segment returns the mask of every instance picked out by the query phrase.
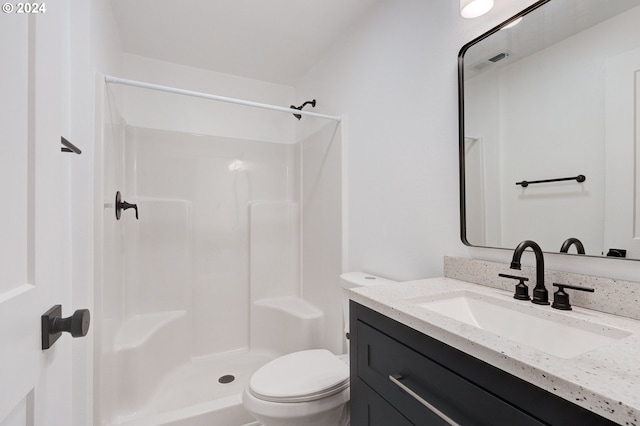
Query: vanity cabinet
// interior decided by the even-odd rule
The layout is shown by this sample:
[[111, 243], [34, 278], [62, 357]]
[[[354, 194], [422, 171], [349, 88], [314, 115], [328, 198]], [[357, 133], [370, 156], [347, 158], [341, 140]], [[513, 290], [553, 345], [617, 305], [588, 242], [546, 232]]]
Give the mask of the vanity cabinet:
[[[615, 425], [611, 421], [430, 337], [357, 303], [350, 301], [351, 426], [377, 425], [447, 425], [446, 417], [459, 425], [516, 425], [520, 426], [547, 425]], [[432, 409], [441, 413], [435, 415]]]

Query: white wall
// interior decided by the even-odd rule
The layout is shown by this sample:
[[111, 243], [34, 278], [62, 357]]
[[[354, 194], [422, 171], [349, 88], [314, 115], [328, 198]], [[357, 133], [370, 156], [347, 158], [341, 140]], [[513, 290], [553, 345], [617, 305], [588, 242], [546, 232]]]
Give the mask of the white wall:
[[443, 254], [466, 253], [459, 242], [458, 211], [457, 120], [457, 52], [464, 43], [518, 10], [525, 2], [512, 2], [508, 13], [498, 6], [489, 20], [464, 21], [459, 15], [458, 2], [409, 0], [383, 4], [300, 80], [296, 87], [298, 99], [317, 97], [327, 111], [348, 117], [347, 139], [348, 225], [348, 269], [365, 271], [400, 280], [414, 279], [442, 274]]
[[[133, 126], [246, 139], [290, 144], [295, 143], [294, 132], [296, 121], [293, 117], [283, 113], [237, 105], [131, 87], [121, 87], [123, 96], [118, 99], [121, 112], [127, 123]], [[217, 95], [288, 107], [294, 99], [294, 89], [290, 86], [260, 81], [181, 65], [133, 55], [124, 54], [124, 70], [120, 77]]]
[[[589, 254], [600, 254], [602, 247], [602, 225], [604, 217], [604, 108], [604, 60], [599, 65], [592, 55], [579, 55], [575, 38], [506, 67], [501, 77], [500, 103], [501, 107], [500, 132], [502, 141], [500, 150], [502, 215], [502, 246], [513, 247], [525, 239], [534, 239], [546, 250], [558, 252], [565, 238], [574, 237], [581, 239]], [[547, 179], [581, 175], [588, 177], [582, 185], [574, 181], [543, 185], [535, 185], [525, 188], [514, 185], [517, 181]]]
[[[466, 20], [459, 16], [458, 2], [441, 0], [433, 1], [406, 0], [401, 2], [387, 2], [373, 11], [371, 15], [300, 80], [296, 87], [297, 99], [317, 97], [327, 112], [348, 115], [347, 165], [348, 197], [348, 269], [365, 271], [400, 280], [442, 275], [442, 255], [469, 256], [508, 263], [511, 251], [464, 247], [459, 238], [457, 99], [457, 53], [464, 44], [533, 3], [533, 1], [497, 1], [493, 11], [481, 18]], [[546, 256], [546, 265], [551, 268], [626, 279], [637, 279], [640, 263], [608, 259], [578, 258], [551, 254]]]

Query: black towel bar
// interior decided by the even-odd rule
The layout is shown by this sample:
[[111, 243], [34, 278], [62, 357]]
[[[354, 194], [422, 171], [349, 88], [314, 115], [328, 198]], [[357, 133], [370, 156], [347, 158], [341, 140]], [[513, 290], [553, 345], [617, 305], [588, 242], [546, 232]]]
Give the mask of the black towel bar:
[[516, 185], [521, 185], [522, 187], [526, 187], [532, 184], [545, 183], [562, 181], [575, 180], [580, 183], [585, 181], [586, 179], [587, 178], [583, 175], [579, 175], [574, 177], [559, 178], [542, 180], [532, 181], [527, 181], [525, 180], [520, 182], [516, 182]]

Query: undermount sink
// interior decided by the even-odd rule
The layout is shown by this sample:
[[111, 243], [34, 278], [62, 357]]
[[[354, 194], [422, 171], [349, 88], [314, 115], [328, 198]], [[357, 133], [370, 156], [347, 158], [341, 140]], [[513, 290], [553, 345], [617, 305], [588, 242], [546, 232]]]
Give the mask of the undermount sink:
[[571, 318], [570, 314], [559, 313], [548, 307], [539, 307], [526, 302], [497, 297], [466, 290], [460, 290], [436, 295], [407, 299], [406, 301], [425, 309], [503, 337], [515, 342], [561, 358], [570, 358], [611, 343], [630, 335], [630, 332], [577, 318]]

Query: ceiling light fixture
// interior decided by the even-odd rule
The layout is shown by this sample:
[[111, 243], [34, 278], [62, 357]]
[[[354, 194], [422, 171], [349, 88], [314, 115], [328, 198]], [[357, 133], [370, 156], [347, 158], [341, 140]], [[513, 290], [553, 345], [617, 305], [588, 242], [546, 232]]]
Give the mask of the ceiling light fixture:
[[488, 12], [492, 8], [494, 4], [494, 0], [460, 0], [460, 12], [462, 17], [467, 18], [475, 18], [480, 16]]

